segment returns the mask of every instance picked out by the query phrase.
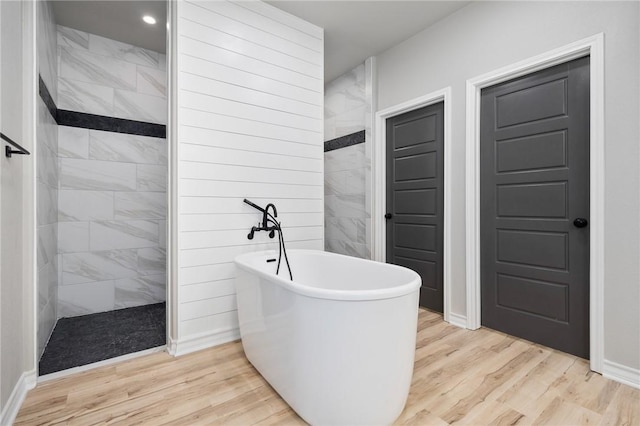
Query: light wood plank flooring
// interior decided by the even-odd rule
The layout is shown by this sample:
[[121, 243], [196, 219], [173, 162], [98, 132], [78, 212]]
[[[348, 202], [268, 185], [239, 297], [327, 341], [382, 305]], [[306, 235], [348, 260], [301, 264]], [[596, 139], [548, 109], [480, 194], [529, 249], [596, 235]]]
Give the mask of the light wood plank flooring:
[[[617, 383], [589, 371], [588, 361], [487, 329], [470, 331], [447, 325], [438, 314], [420, 310], [414, 376], [407, 405], [396, 424], [433, 425], [454, 424], [582, 425], [591, 424], [618, 425], [640, 425], [640, 391]], [[29, 392], [15, 425], [61, 424], [80, 425], [107, 424], [191, 425], [210, 424], [259, 425], [304, 423], [270, 387], [244, 357], [240, 341], [176, 358], [164, 353], [154, 354], [40, 384]]]

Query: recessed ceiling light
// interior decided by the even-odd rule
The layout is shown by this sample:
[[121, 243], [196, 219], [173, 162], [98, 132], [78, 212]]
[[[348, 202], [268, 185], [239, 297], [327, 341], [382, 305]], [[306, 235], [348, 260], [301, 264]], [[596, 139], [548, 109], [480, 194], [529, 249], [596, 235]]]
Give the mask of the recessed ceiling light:
[[154, 24], [156, 24], [156, 19], [153, 17], [149, 15], [146, 15], [142, 18], [145, 23], [153, 25]]

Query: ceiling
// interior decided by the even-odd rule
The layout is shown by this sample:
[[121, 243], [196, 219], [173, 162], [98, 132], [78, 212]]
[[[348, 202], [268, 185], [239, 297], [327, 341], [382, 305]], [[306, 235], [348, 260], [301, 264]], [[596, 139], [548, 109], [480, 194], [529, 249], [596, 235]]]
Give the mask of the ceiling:
[[355, 67], [369, 57], [374, 56], [407, 39], [424, 29], [470, 3], [469, 1], [310, 1], [273, 0], [265, 2], [325, 29], [325, 82], [330, 81]]
[[[272, 5], [325, 29], [325, 82], [330, 81], [353, 68], [370, 56], [374, 56], [401, 42], [470, 3], [465, 1], [337, 1], [272, 0], [266, 2]], [[54, 0], [52, 4], [57, 24], [165, 53], [165, 41], [166, 3], [162, 1], [118, 1], [82, 0], [68, 1]], [[140, 20], [143, 14], [150, 14], [156, 18], [158, 23], [154, 25], [146, 25]]]
[[[162, 53], [166, 52], [166, 1], [103, 1], [99, 0], [81, 1], [66, 1], [56, 0], [51, 2], [57, 24], [145, 48]], [[153, 25], [145, 24], [141, 19], [146, 13], [156, 18], [157, 23]]]

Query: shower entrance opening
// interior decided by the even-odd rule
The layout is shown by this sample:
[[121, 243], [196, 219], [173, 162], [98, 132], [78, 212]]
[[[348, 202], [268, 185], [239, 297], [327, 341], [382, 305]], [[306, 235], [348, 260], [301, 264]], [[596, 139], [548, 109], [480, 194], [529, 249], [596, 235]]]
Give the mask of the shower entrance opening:
[[[36, 35], [39, 89], [36, 132], [37, 302], [39, 375], [46, 375], [132, 353], [166, 347], [167, 263], [166, 259], [168, 155], [166, 128], [168, 111], [167, 90], [166, 25], [149, 26], [142, 21], [142, 15], [153, 15], [158, 22], [166, 22], [167, 2], [149, 2], [37, 1], [38, 31]], [[141, 17], [135, 24], [123, 22], [127, 16]], [[89, 21], [87, 17], [102, 17], [97, 21]]]

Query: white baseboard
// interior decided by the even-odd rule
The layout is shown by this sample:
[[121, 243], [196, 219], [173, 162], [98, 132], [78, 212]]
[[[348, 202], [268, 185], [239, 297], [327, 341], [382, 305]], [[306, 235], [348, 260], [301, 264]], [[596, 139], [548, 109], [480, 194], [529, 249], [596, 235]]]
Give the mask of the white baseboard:
[[26, 397], [27, 391], [36, 387], [37, 379], [36, 369], [28, 372], [23, 373], [14, 387], [5, 406], [4, 406], [0, 415], [0, 425], [12, 425]]
[[228, 330], [216, 331], [204, 333], [176, 340], [170, 339], [168, 347], [169, 353], [174, 356], [178, 356], [205, 349], [233, 341], [240, 339], [240, 333], [238, 328]]
[[640, 390], [640, 370], [628, 367], [605, 359], [603, 363], [603, 369], [602, 373], [604, 377], [630, 386]]
[[462, 328], [467, 328], [467, 320], [466, 316], [450, 312], [448, 316], [448, 322], [453, 325]]

